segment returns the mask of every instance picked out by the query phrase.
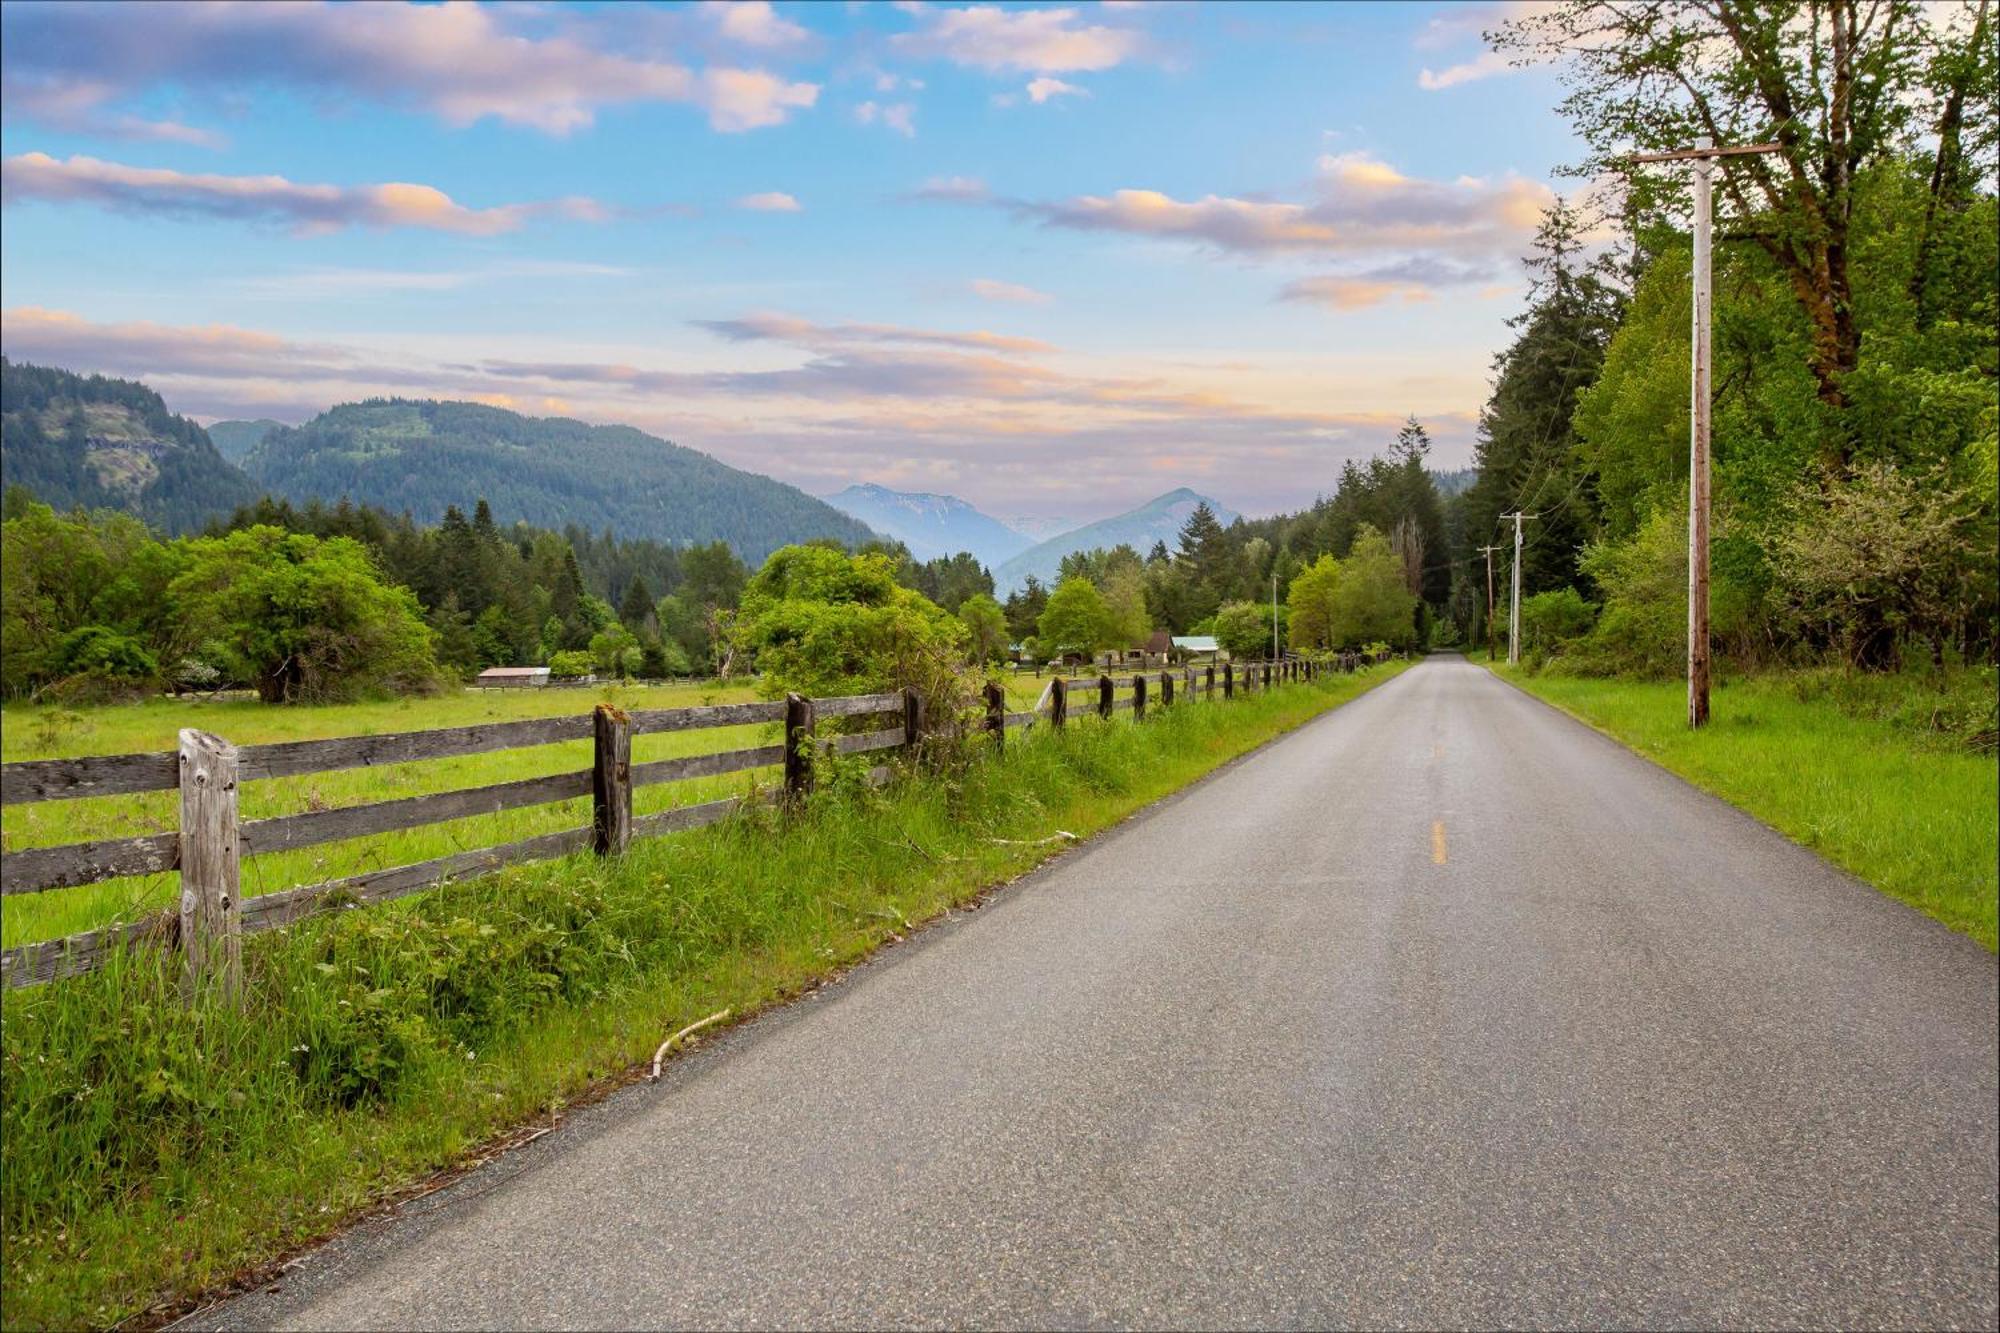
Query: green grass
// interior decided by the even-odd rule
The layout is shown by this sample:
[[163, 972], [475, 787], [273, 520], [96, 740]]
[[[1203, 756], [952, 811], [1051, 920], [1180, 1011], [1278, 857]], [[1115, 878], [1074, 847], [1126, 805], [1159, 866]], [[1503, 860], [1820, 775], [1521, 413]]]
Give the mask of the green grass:
[[1983, 706], [1991, 710], [1991, 675], [1942, 694], [1922, 678], [1836, 682], [1820, 671], [1727, 681], [1712, 693], [1711, 725], [1698, 733], [1687, 728], [1685, 684], [1532, 675], [1498, 665], [1500, 675], [1736, 806], [1877, 887], [1993, 949], [1996, 943], [1996, 890], [2000, 888], [2000, 764], [1953, 737], [1980, 724], [1946, 726], [1940, 701], [1988, 691]]
[[330, 1231], [384, 1195], [476, 1154], [480, 1145], [632, 1070], [666, 1033], [726, 1006], [743, 1017], [858, 959], [891, 936], [1033, 866], [1061, 844], [1021, 845], [1063, 829], [1085, 836], [1396, 673], [1393, 665], [1217, 705], [1178, 706], [1146, 722], [1080, 720], [1063, 732], [1010, 733], [1004, 758], [980, 757], [962, 775], [914, 777], [874, 793], [845, 776], [793, 818], [762, 807], [717, 827], [641, 842], [614, 864], [584, 856], [510, 871], [247, 940], [245, 1009], [177, 1003], [171, 957], [133, 952], [97, 974], [5, 995], [0, 1015], [0, 1169], [6, 1322], [9, 1327], [107, 1325], [195, 1294]]

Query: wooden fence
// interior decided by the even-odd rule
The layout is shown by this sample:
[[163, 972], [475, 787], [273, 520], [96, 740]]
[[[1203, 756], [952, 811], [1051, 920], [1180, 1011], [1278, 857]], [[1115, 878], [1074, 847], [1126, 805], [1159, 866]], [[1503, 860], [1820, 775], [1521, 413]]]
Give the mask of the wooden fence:
[[[199, 730], [182, 730], [178, 752], [39, 760], [0, 765], [0, 804], [9, 805], [178, 789], [179, 830], [0, 853], [0, 896], [58, 890], [121, 877], [179, 871], [178, 905], [136, 921], [0, 951], [0, 976], [10, 988], [93, 970], [122, 946], [148, 944], [181, 949], [186, 990], [214, 983], [233, 995], [241, 986], [241, 936], [283, 927], [315, 913], [393, 900], [453, 879], [590, 848], [602, 855], [618, 855], [632, 839], [709, 825], [729, 816], [746, 798], [716, 800], [634, 818], [632, 795], [637, 787], [783, 765], [786, 797], [798, 801], [810, 794], [817, 725], [834, 718], [894, 719], [879, 729], [846, 732], [817, 743], [842, 755], [915, 747], [925, 731], [924, 700], [914, 692], [716, 705], [628, 713], [604, 704], [588, 714], [373, 736], [238, 746]], [[587, 796], [592, 800], [591, 824], [496, 846], [250, 897], [241, 896], [241, 855], [281, 851]], [[541, 746], [591, 738], [594, 760], [588, 769], [368, 804], [247, 821], [238, 818], [238, 787], [244, 782]], [[1265, 689], [1370, 661], [1353, 655], [1318, 664], [1301, 659], [1134, 675], [1052, 679], [1035, 710], [1009, 711], [1000, 685], [986, 687], [982, 727], [1003, 747], [1006, 730], [1045, 721], [1056, 729], [1090, 710], [1107, 719], [1125, 710], [1141, 721], [1150, 708]], [[785, 726], [783, 743], [633, 764], [630, 746], [635, 735], [779, 722]], [[885, 781], [890, 770], [877, 766], [870, 780]]]

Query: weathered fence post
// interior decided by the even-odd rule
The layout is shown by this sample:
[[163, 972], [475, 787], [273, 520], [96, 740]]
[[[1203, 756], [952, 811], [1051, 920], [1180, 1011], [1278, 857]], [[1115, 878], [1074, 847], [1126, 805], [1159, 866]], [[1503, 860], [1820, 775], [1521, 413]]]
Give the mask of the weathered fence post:
[[1050, 702], [1050, 718], [1053, 728], [1060, 730], [1065, 726], [1067, 715], [1067, 681], [1060, 676], [1052, 678]]
[[989, 682], [984, 689], [986, 713], [985, 724], [997, 750], [1004, 749], [1006, 716], [1006, 705], [1005, 692], [1002, 686]]
[[240, 835], [238, 817], [238, 753], [235, 746], [209, 733], [184, 728], [179, 735], [180, 847], [181, 896], [179, 906], [180, 942], [184, 953], [183, 997], [192, 1002], [207, 984], [216, 983], [232, 1002], [241, 997]]
[[1108, 720], [1113, 716], [1114, 706], [1115, 682], [1107, 673], [1099, 677], [1099, 713], [1101, 718]]
[[786, 697], [784, 782], [788, 798], [796, 801], [803, 800], [812, 790], [813, 772], [812, 738], [815, 722], [815, 712], [812, 700], [790, 692]]
[[1134, 692], [1133, 707], [1135, 722], [1143, 721], [1146, 709], [1148, 684], [1147, 677], [1141, 672], [1133, 677], [1132, 684]]
[[1168, 671], [1162, 671], [1160, 675], [1160, 703], [1163, 709], [1169, 706], [1174, 702], [1175, 686], [1173, 674]]
[[1212, 703], [1216, 690], [1216, 669], [1212, 663], [1205, 668], [1205, 695]]
[[1234, 698], [1234, 678], [1233, 663], [1223, 665], [1223, 696], [1226, 701]]
[[904, 747], [913, 750], [920, 744], [924, 727], [925, 715], [923, 696], [915, 687], [906, 687], [904, 691]]
[[630, 841], [633, 813], [631, 777], [631, 720], [628, 714], [609, 704], [598, 704], [593, 713], [594, 757], [592, 776], [593, 820], [593, 846], [598, 856], [622, 855]]

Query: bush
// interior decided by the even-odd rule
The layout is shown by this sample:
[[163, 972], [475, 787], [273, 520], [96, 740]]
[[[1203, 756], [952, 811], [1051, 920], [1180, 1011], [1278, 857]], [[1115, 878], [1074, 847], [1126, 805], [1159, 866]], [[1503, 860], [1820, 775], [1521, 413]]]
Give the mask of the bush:
[[551, 677], [557, 679], [578, 679], [593, 674], [593, 658], [587, 650], [568, 650], [554, 653], [548, 658]]
[[[1603, 674], [1668, 679], [1683, 672], [1687, 657], [1687, 536], [1684, 516], [1664, 508], [1649, 515], [1630, 539], [1595, 543], [1584, 550], [1580, 569], [1596, 584], [1603, 598], [1595, 627], [1587, 637], [1573, 641], [1561, 658], [1566, 668], [1581, 674]], [[1711, 561], [1710, 616], [1712, 637], [1745, 649], [1754, 641], [1761, 613], [1761, 591], [1734, 571], [1753, 564], [1743, 539], [1719, 532]]]
[[139, 684], [157, 679], [161, 673], [157, 659], [134, 638], [102, 625], [88, 625], [71, 631], [62, 638], [51, 656], [50, 673], [62, 677], [85, 675], [120, 684]]
[[1566, 587], [1560, 590], [1541, 593], [1521, 600], [1520, 617], [1523, 654], [1539, 661], [1557, 652], [1570, 643], [1587, 635], [1595, 623], [1597, 608], [1585, 600], [1574, 587]]
[[824, 546], [787, 546], [772, 554], [746, 587], [733, 632], [737, 648], [754, 655], [761, 676], [760, 689], [768, 698], [792, 692], [819, 697], [864, 694], [914, 686], [934, 699], [951, 696], [961, 689], [957, 676], [965, 630], [961, 622], [921, 595], [896, 583], [894, 563], [879, 553], [855, 555]]

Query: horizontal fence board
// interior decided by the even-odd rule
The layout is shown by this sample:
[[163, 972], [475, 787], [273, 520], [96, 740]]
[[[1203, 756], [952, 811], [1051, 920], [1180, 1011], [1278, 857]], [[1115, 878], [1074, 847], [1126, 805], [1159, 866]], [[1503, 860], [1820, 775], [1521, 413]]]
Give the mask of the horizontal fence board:
[[741, 797], [719, 800], [665, 811], [641, 817], [633, 821], [633, 836], [652, 836], [710, 825], [725, 819], [743, 803]]
[[820, 718], [848, 716], [885, 712], [901, 712], [904, 707], [904, 697], [899, 691], [878, 694], [814, 700], [815, 713]]
[[[634, 711], [631, 715], [633, 735], [783, 721], [786, 707], [781, 700], [657, 710]], [[589, 719], [585, 717], [585, 735], [589, 734]]]
[[1028, 726], [1040, 720], [1039, 716], [1035, 711], [1012, 712], [1005, 715], [1005, 726], [1010, 728]]
[[0, 805], [85, 798], [95, 796], [169, 789], [179, 786], [179, 761], [177, 751], [25, 761], [0, 765]]
[[438, 823], [517, 808], [572, 799], [591, 794], [591, 773], [587, 770], [572, 772], [338, 809], [311, 812], [247, 822], [241, 828], [243, 853], [262, 853], [296, 849], [344, 839]]
[[497, 846], [258, 896], [245, 900], [241, 908], [245, 934], [273, 930], [324, 910], [389, 901], [434, 887], [445, 881], [484, 874], [507, 865], [553, 859], [591, 846], [593, 830], [587, 827], [545, 834]]
[[239, 748], [239, 781], [246, 781], [393, 764], [590, 739], [593, 719], [587, 714], [431, 730], [245, 746]]
[[0, 952], [0, 978], [7, 987], [35, 985], [101, 968], [107, 957], [124, 945], [173, 942], [178, 936], [178, 917], [172, 912], [157, 912], [134, 923], [117, 924], [55, 940], [23, 945]]
[[677, 758], [632, 765], [630, 782], [635, 787], [697, 777], [723, 774], [784, 763], [785, 747], [781, 744], [769, 746]]
[[156, 873], [178, 867], [180, 835], [171, 832], [17, 851], [0, 855], [0, 894], [10, 895], [71, 887], [123, 876]]
[[1134, 704], [1134, 700], [1129, 698], [1114, 699], [1112, 706], [1113, 711], [1129, 710], [1133, 708]]
[[833, 747], [836, 753], [845, 754], [859, 753], [904, 745], [905, 731], [901, 726], [870, 732], [838, 736], [834, 738]]

